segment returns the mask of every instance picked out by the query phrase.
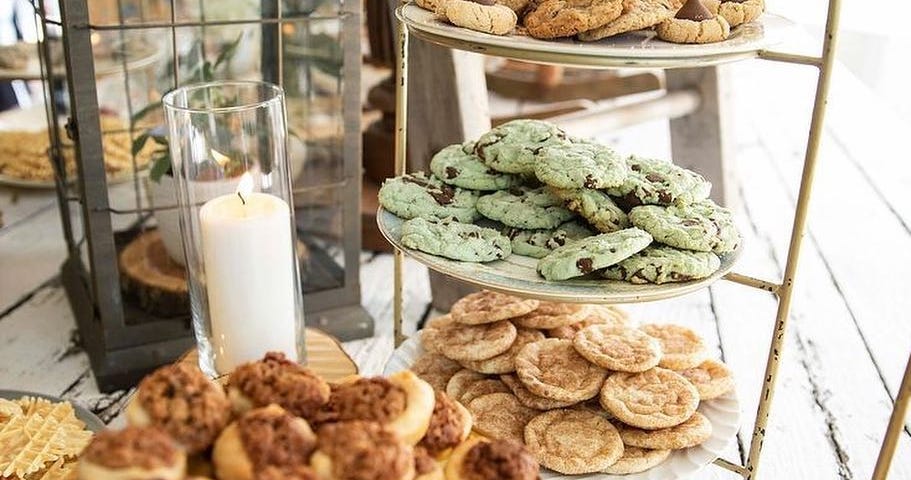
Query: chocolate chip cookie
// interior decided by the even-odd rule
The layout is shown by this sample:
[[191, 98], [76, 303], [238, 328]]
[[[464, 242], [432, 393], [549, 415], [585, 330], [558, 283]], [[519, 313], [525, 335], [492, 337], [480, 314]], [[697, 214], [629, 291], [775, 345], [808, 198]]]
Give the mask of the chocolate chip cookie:
[[535, 175], [540, 180], [551, 187], [577, 189], [581, 188], [598, 189], [620, 186], [627, 177], [628, 168], [623, 158], [609, 147], [586, 141], [573, 141], [545, 147], [539, 151], [535, 165]]
[[634, 227], [615, 232], [602, 234], [579, 240], [568, 245], [554, 250], [551, 254], [539, 260], [537, 268], [539, 273], [549, 280], [564, 280], [584, 275], [615, 264], [644, 249], [652, 242], [652, 236], [643, 230]]
[[670, 205], [675, 203], [686, 204], [693, 203], [708, 198], [712, 185], [700, 175], [666, 161], [633, 155], [626, 159], [630, 172], [623, 184], [618, 187], [607, 189], [607, 193], [622, 200], [622, 203], [630, 207], [644, 204], [663, 205]]
[[450, 219], [439, 220], [435, 219], [414, 218], [403, 223], [401, 230], [401, 241], [404, 246], [430, 254], [467, 262], [486, 262], [505, 258], [511, 254], [511, 244], [508, 238], [493, 229], [486, 228], [471, 224], [457, 222]]
[[653, 244], [642, 251], [604, 270], [603, 274], [605, 278], [630, 282], [634, 284], [684, 282], [704, 278], [709, 276], [720, 268], [721, 262], [718, 256], [710, 252], [698, 252], [678, 249], [663, 245]]
[[649, 232], [657, 241], [670, 246], [683, 249], [722, 254], [734, 251], [740, 243], [740, 236], [734, 223], [731, 211], [716, 204], [709, 199], [688, 205], [663, 207], [651, 205], [636, 207], [631, 210], [629, 216], [631, 222], [638, 227]]
[[545, 39], [574, 36], [579, 33], [600, 27], [616, 19], [622, 13], [622, 5], [621, 0], [543, 0], [531, 4], [524, 18], [524, 24], [529, 34], [533, 37]]
[[630, 224], [626, 213], [604, 191], [588, 189], [566, 189], [550, 188], [550, 192], [563, 200], [565, 207], [581, 216], [599, 231], [603, 233], [608, 233], [628, 228]]
[[452, 217], [461, 222], [470, 223], [480, 217], [475, 207], [479, 194], [473, 191], [465, 190], [445, 184], [433, 176], [426, 176], [421, 171], [386, 180], [381, 187], [378, 195], [379, 203], [386, 209], [396, 215], [405, 219], [410, 219], [418, 217], [431, 218], [443, 218]]
[[569, 221], [554, 229], [544, 229], [528, 230], [513, 228], [507, 228], [503, 233], [511, 240], [514, 254], [523, 255], [535, 258], [542, 258], [548, 254], [554, 249], [576, 240], [590, 236], [594, 233], [588, 226], [578, 221]]
[[430, 168], [434, 175], [444, 183], [458, 187], [475, 190], [490, 191], [505, 189], [522, 184], [522, 178], [517, 175], [502, 173], [492, 169], [483, 163], [474, 153], [475, 142], [466, 142], [462, 144], [456, 144], [445, 147], [432, 157], [430, 164]]
[[538, 120], [520, 119], [507, 122], [492, 129], [479, 138], [475, 147], [475, 153], [487, 165], [500, 172], [509, 173], [534, 175], [535, 156], [542, 148], [566, 142], [566, 134], [553, 124]]
[[562, 201], [544, 188], [515, 187], [508, 190], [502, 190], [479, 198], [476, 207], [481, 214], [489, 219], [498, 221], [508, 226], [526, 229], [545, 229], [554, 228], [573, 217], [573, 213], [562, 206]]

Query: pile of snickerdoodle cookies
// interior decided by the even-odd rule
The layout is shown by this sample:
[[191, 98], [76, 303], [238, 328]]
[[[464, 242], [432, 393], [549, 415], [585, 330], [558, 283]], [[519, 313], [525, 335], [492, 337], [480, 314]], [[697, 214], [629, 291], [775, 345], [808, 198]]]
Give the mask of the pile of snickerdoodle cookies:
[[425, 351], [415, 362], [411, 369], [435, 388], [466, 405], [473, 417], [475, 432], [491, 438], [522, 441], [544, 467], [565, 474], [607, 473], [626, 474], [648, 470], [664, 461], [673, 451], [698, 446], [712, 436], [712, 423], [696, 409], [700, 402], [725, 396], [735, 388], [731, 372], [722, 362], [712, 359], [700, 336], [686, 327], [664, 324], [634, 325], [625, 313], [613, 307], [540, 301], [483, 290], [456, 301], [449, 314], [430, 320], [420, 334], [420, 341]]
[[433, 12], [453, 24], [461, 27], [497, 35], [509, 34], [519, 27], [530, 36], [542, 39], [575, 37], [583, 41], [594, 41], [628, 32], [654, 29], [661, 40], [677, 43], [708, 43], [722, 41], [729, 37], [731, 28], [756, 20], [765, 10], [764, 0], [416, 0], [417, 5]]

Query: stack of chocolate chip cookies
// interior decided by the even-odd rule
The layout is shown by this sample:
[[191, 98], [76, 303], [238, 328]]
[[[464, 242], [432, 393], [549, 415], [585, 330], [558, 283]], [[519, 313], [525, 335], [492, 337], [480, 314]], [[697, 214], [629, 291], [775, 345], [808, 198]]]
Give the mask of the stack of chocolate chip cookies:
[[331, 385], [310, 370], [273, 352], [261, 360], [241, 365], [230, 376], [225, 386], [208, 379], [196, 368], [185, 363], [164, 367], [143, 378], [126, 412], [129, 426], [121, 430], [108, 430], [98, 434], [81, 455], [75, 472], [79, 480], [129, 479], [136, 480], [444, 480], [495, 478], [507, 480], [538, 480], [539, 464], [520, 442], [494, 438], [471, 437], [472, 417], [464, 406], [407, 370], [385, 377], [350, 377]]
[[437, 14], [454, 25], [495, 35], [509, 34], [519, 25], [530, 36], [541, 39], [575, 37], [583, 41], [595, 41], [624, 33], [655, 29], [662, 40], [677, 43], [710, 43], [727, 39], [731, 28], [756, 20], [765, 10], [764, 0], [417, 0], [418, 5]]
[[521, 298], [488, 291], [468, 295], [454, 304], [450, 314], [431, 320], [419, 334], [424, 353], [413, 363], [412, 370], [436, 389], [467, 406], [473, 418], [474, 431], [486, 437], [524, 443], [543, 467], [565, 474], [605, 473], [626, 474], [648, 470], [664, 461], [674, 451], [698, 446], [712, 436], [712, 423], [698, 409], [700, 402], [722, 397], [734, 389], [732, 374], [722, 362], [711, 359], [701, 338], [690, 329], [675, 325], [648, 324], [636, 327], [623, 312], [615, 308], [595, 305], [554, 303]]
[[606, 146], [590, 140], [570, 137], [555, 125], [537, 120], [513, 120], [488, 131], [476, 141], [448, 146], [436, 154], [430, 162], [431, 175], [419, 172], [387, 180], [380, 189], [379, 201], [385, 209], [406, 220], [401, 228], [401, 242], [405, 247], [464, 262], [489, 262], [517, 255], [539, 258], [537, 270], [547, 280], [560, 281], [595, 273], [608, 279], [637, 283], [683, 282], [708, 277], [720, 268], [721, 256], [737, 250], [740, 240], [731, 212], [708, 199], [712, 185], [700, 175], [666, 161], [632, 155], [625, 158]]

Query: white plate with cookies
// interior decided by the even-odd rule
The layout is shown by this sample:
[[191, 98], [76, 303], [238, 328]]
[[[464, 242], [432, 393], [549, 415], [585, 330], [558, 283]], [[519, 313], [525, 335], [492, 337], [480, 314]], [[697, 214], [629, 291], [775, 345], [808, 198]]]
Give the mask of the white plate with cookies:
[[399, 9], [398, 16], [414, 33], [434, 36], [431, 40], [457, 47], [484, 53], [489, 50], [496, 50], [493, 54], [528, 59], [537, 54], [542, 62], [562, 63], [568, 59], [559, 56], [570, 56], [585, 64], [585, 58], [596, 59], [598, 64], [608, 64], [612, 58], [616, 66], [656, 65], [693, 63], [706, 65], [755, 56], [761, 50], [782, 42], [793, 28], [793, 23], [781, 16], [765, 13], [759, 20], [742, 25], [732, 30], [729, 38], [724, 41], [710, 44], [678, 44], [660, 40], [650, 31], [643, 30], [614, 36], [594, 42], [585, 42], [570, 38], [550, 40], [537, 39], [524, 34], [519, 30], [507, 35], [494, 35], [459, 27], [446, 22], [433, 13], [414, 4], [406, 4]]
[[[720, 397], [699, 403], [698, 410], [712, 425], [712, 435], [700, 445], [680, 450], [673, 450], [663, 461], [643, 472], [624, 475], [613, 475], [601, 473], [593, 473], [577, 475], [566, 475], [542, 468], [541, 478], [545, 480], [563, 479], [568, 480], [582, 478], [604, 480], [668, 480], [685, 478], [696, 473], [722, 455], [731, 442], [735, 439], [740, 427], [740, 419], [741, 411], [736, 392], [732, 390]], [[417, 335], [407, 340], [395, 351], [385, 367], [384, 376], [400, 371], [411, 369], [418, 358], [426, 354]]]

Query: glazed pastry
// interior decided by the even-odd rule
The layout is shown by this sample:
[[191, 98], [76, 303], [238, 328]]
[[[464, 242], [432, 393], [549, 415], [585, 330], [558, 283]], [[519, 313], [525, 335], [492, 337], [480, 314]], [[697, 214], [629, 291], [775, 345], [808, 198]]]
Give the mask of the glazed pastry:
[[537, 461], [520, 443], [504, 440], [487, 441], [480, 438], [475, 438], [462, 443], [455, 449], [445, 469], [445, 480], [487, 480], [491, 479], [506, 480], [538, 480], [539, 466]]
[[318, 423], [343, 422], [359, 420], [378, 423], [410, 445], [416, 444], [427, 432], [434, 409], [434, 388], [410, 371], [402, 371], [388, 377], [358, 378], [335, 385], [329, 402], [316, 419]]
[[375, 422], [356, 421], [327, 424], [318, 430], [318, 450], [311, 456], [311, 465], [322, 480], [352, 480], [371, 479], [394, 480], [412, 480], [415, 476], [415, 462], [412, 447], [400, 440], [398, 436]]
[[152, 427], [128, 427], [120, 431], [106, 430], [97, 434], [83, 452], [80, 458], [78, 469], [78, 480], [180, 480], [184, 478], [186, 467], [186, 455], [174, 441], [160, 429]]
[[135, 397], [126, 410], [127, 421], [132, 425], [142, 427], [151, 425], [163, 429], [190, 454], [202, 452], [211, 446], [215, 439], [229, 421], [230, 411], [230, 404], [222, 388], [208, 379], [204, 374], [192, 365], [181, 363], [160, 368], [144, 378], [140, 383]]
[[270, 352], [261, 360], [240, 365], [231, 375], [227, 388], [232, 407], [236, 414], [241, 414], [253, 408], [264, 407], [271, 404], [277, 404], [292, 414], [310, 420], [329, 399], [330, 389], [327, 383], [307, 368], [286, 359], [282, 353]]
[[216, 475], [221, 480], [257, 480], [257, 474], [269, 467], [284, 469], [291, 469], [306, 465], [316, 445], [316, 437], [305, 420], [295, 416], [277, 405], [271, 405], [267, 407], [249, 411], [227, 427], [216, 440], [212, 456]]

